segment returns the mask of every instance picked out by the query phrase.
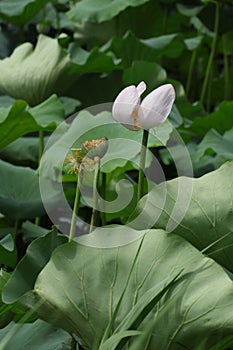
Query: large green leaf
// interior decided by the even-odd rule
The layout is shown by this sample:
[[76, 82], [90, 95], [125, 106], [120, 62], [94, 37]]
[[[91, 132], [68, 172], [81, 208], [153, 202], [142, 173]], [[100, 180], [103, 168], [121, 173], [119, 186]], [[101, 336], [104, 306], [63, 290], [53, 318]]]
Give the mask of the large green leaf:
[[12, 235], [11, 234], [7, 234], [6, 236], [1, 239], [0, 240], [0, 263], [1, 265], [5, 265], [10, 267], [14, 267], [16, 263], [17, 259], [17, 252]]
[[70, 350], [71, 342], [71, 337], [69, 334], [62, 330], [54, 327], [41, 320], [38, 320], [33, 323], [25, 324], [19, 324], [12, 322], [6, 327], [0, 331], [0, 350], [14, 349], [15, 350], [56, 350]]
[[3, 287], [4, 287], [6, 283], [9, 279], [11, 275], [2, 269], [0, 271], [0, 317], [0, 329], [4, 327], [10, 322], [11, 322], [14, 316], [12, 310], [14, 306], [13, 304], [9, 305], [3, 303], [1, 296]]
[[181, 34], [172, 34], [150, 38], [151, 39], [139, 39], [134, 36], [131, 32], [127, 32], [122, 38], [117, 38], [115, 37], [106, 44], [102, 49], [106, 51], [113, 51], [117, 57], [122, 59], [123, 64], [127, 67], [131, 67], [132, 61], [144, 61], [155, 62], [155, 60], [162, 56], [166, 56], [174, 58], [179, 56], [184, 50], [188, 49], [185, 43], [184, 38]]
[[132, 63], [132, 67], [129, 68], [124, 70], [123, 76], [123, 80], [126, 85], [138, 84], [142, 81], [145, 81], [146, 84], [148, 89], [151, 90], [164, 82], [167, 76], [166, 72], [161, 66], [156, 63], [144, 61], [135, 61]]
[[37, 312], [41, 318], [78, 335], [85, 349], [94, 349], [103, 335], [122, 294], [123, 289], [126, 288], [117, 313], [117, 317], [113, 325], [113, 331], [126, 318], [132, 308], [140, 302], [148, 290], [165, 279], [183, 270], [175, 284], [160, 301], [159, 306], [153, 310], [139, 327], [139, 331], [146, 332], [152, 321], [155, 322], [148, 349], [195, 349], [205, 340], [205, 346], [202, 350], [209, 348], [217, 341], [233, 333], [233, 320], [232, 301], [233, 293], [232, 282], [222, 269], [212, 260], [204, 256], [183, 238], [173, 234], [168, 234], [161, 230], [135, 231], [124, 226], [116, 226], [98, 230], [73, 242], [58, 247], [54, 252], [49, 262], [41, 272], [37, 279], [34, 289], [34, 301], [26, 302], [29, 307], [42, 303]]
[[48, 131], [53, 131], [59, 123], [60, 124], [64, 119], [64, 110], [63, 106], [55, 94], [45, 101], [36, 107], [30, 108], [25, 101], [18, 100], [14, 102], [10, 109], [8, 108], [2, 108], [0, 111], [0, 123], [1, 133], [0, 148], [4, 147], [13, 141], [20, 137], [29, 133], [41, 130]]
[[[142, 198], [134, 217], [140, 213], [140, 220], [136, 221], [138, 228], [144, 229], [152, 226], [169, 230], [182, 236], [198, 248], [232, 271], [233, 271], [233, 241], [232, 237], [233, 227], [232, 204], [232, 183], [233, 161], [224, 164], [222, 167], [199, 178], [195, 179], [183, 177], [174, 179], [158, 186], [155, 186], [148, 195]], [[164, 194], [165, 192], [166, 201], [164, 202]], [[189, 189], [193, 189], [192, 194]], [[190, 199], [190, 204], [186, 201]]]
[[186, 47], [183, 36], [177, 33], [173, 34], [165, 35], [153, 38], [142, 40], [140, 41], [145, 45], [149, 47], [149, 48], [158, 52], [158, 56], [163, 55], [174, 58], [179, 56]]
[[[46, 212], [42, 203], [39, 185], [39, 178], [35, 170], [25, 167], [15, 166], [0, 160], [0, 171], [1, 175], [0, 188], [0, 212], [7, 216], [16, 220], [19, 219], [33, 218], [41, 215]], [[51, 182], [47, 180], [47, 204], [56, 205], [57, 201], [56, 197], [50, 193]]]
[[42, 227], [32, 223], [31, 221], [25, 221], [22, 226], [22, 237], [24, 241], [32, 241], [32, 239], [38, 238], [44, 235], [48, 232], [48, 230]]
[[63, 106], [65, 111], [65, 115], [68, 116], [72, 114], [76, 111], [77, 107], [79, 107], [81, 103], [80, 101], [76, 99], [63, 96], [59, 98]]
[[14, 164], [21, 165], [32, 165], [37, 166], [38, 162], [38, 147], [39, 141], [38, 137], [20, 137], [20, 138], [12, 142], [2, 149], [0, 149], [0, 155], [1, 159], [5, 160]]
[[226, 131], [232, 128], [233, 124], [232, 118], [233, 108], [233, 102], [229, 101], [223, 101], [218, 107], [215, 112], [214, 112], [203, 117], [199, 117], [195, 118], [190, 126], [190, 130], [196, 134], [201, 137], [204, 137], [205, 135], [209, 130], [213, 128], [221, 134], [222, 134]]
[[178, 10], [181, 14], [185, 16], [192, 17], [198, 15], [201, 10], [203, 9], [203, 5], [187, 5], [179, 3], [176, 6]]
[[[122, 334], [123, 334], [131, 329], [137, 329], [147, 316], [168, 290], [174, 283], [177, 278], [179, 274], [175, 276], [170, 276], [164, 280], [157, 284], [146, 292], [132, 308], [128, 314], [119, 325], [114, 332], [113, 335], [104, 342], [102, 341], [100, 348], [102, 350], [113, 350], [122, 343]], [[138, 335], [144, 335], [141, 331]]]
[[[7, 326], [13, 320], [17, 322], [19, 320], [24, 316], [25, 312], [25, 310], [19, 307], [20, 306], [16, 303], [8, 304], [3, 303], [1, 295], [2, 295], [2, 291], [7, 282], [10, 278], [11, 274], [1, 269], [0, 272], [0, 328], [1, 329]], [[29, 322], [33, 320], [33, 319], [29, 317], [26, 319], [30, 321]], [[2, 335], [4, 333], [3, 329], [2, 331], [0, 330], [0, 334]], [[2, 344], [0, 339], [0, 349]]]
[[23, 25], [36, 15], [44, 6], [49, 0], [13, 0], [9, 1], [5, 0], [1, 0], [0, 3], [0, 17], [1, 17], [10, 22], [17, 25]]
[[26, 253], [22, 260], [21, 260], [12, 274], [10, 279], [6, 285], [4, 292], [4, 300], [8, 303], [13, 303], [17, 301], [28, 292], [32, 290], [37, 277], [40, 272], [48, 262], [54, 249], [60, 245], [67, 242], [67, 237], [62, 235], [58, 234], [56, 228], [46, 234], [43, 234], [45, 230], [41, 229], [43, 236], [36, 239], [32, 242], [28, 248]]
[[36, 105], [46, 99], [53, 93], [64, 88], [65, 82], [61, 81], [64, 73], [68, 70], [70, 63], [68, 54], [60, 47], [57, 39], [53, 39], [40, 34], [35, 49], [31, 43], [24, 43], [16, 48], [10, 57], [0, 60], [1, 79], [0, 84], [0, 92], [18, 99], [22, 99], [26, 101], [31, 105]]
[[111, 19], [117, 15], [122, 11], [131, 5], [133, 7], [141, 5], [149, 1], [150, 0], [112, 0], [114, 1], [106, 0], [83, 0], [76, 3], [73, 7], [68, 13], [68, 17], [75, 22], [84, 23], [87, 21], [100, 23]]
[[95, 47], [89, 52], [83, 49], [75, 43], [71, 43], [68, 49], [72, 63], [70, 74], [79, 74], [79, 75], [87, 73], [109, 73], [118, 68], [119, 70], [119, 64], [120, 60], [114, 60], [111, 54], [99, 51], [99, 48]]
[[229, 160], [233, 160], [233, 128], [225, 132], [223, 136], [213, 129], [210, 130], [205, 136], [196, 149], [196, 155], [197, 159], [199, 159], [204, 156], [208, 154], [214, 155], [221, 156], [223, 162], [224, 161]]

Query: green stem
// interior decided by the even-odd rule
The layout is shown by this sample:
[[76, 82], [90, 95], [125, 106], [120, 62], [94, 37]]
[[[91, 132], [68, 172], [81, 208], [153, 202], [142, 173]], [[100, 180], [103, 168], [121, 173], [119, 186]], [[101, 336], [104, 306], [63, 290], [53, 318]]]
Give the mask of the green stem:
[[141, 153], [139, 169], [138, 186], [137, 201], [139, 201], [142, 196], [143, 192], [144, 182], [144, 172], [146, 159], [147, 141], [148, 143], [149, 132], [146, 130], [144, 130], [143, 133], [142, 144], [141, 149]]
[[71, 350], [76, 350], [76, 348], [77, 342], [73, 336], [72, 335], [71, 344]]
[[91, 218], [89, 233], [92, 232], [93, 229], [95, 225], [96, 220], [96, 216], [98, 204], [98, 182], [99, 176], [100, 162], [100, 158], [96, 156], [95, 161], [94, 177], [93, 184], [93, 206]]
[[[39, 169], [40, 162], [43, 154], [44, 146], [44, 132], [40, 130], [39, 132], [39, 136], [38, 153], [38, 167]], [[40, 224], [40, 217], [36, 217], [35, 220], [35, 225], [39, 226]]]
[[168, 8], [165, 4], [163, 15], [162, 23], [161, 28], [162, 26], [162, 31], [161, 35], [165, 35], [167, 31], [166, 32], [167, 27], [168, 13]]
[[78, 210], [79, 201], [80, 197], [79, 180], [79, 173], [77, 176], [77, 180], [76, 191], [74, 205], [73, 210], [71, 223], [69, 235], [69, 242], [73, 240], [75, 231], [76, 221], [76, 217]]
[[216, 2], [215, 20], [214, 29], [214, 36], [213, 38], [211, 50], [207, 66], [201, 93], [200, 101], [203, 105], [205, 97], [207, 91], [208, 83], [212, 66], [215, 53], [216, 45], [218, 36], [219, 20], [219, 4], [220, 3]]
[[41, 158], [42, 158], [44, 147], [44, 133], [43, 131], [39, 131], [39, 138], [38, 153], [38, 166], [39, 166]]
[[231, 87], [229, 77], [229, 65], [228, 56], [227, 39], [227, 34], [225, 34], [224, 36], [223, 34], [223, 38], [224, 56], [224, 96], [225, 100], [226, 100], [230, 99], [231, 95]]
[[[107, 173], [103, 172], [100, 174], [102, 175], [101, 188], [101, 196], [104, 201], [105, 201], [106, 197], [106, 174]], [[102, 226], [106, 225], [106, 209], [104, 204], [103, 206], [101, 216]]]
[[36, 217], [35, 220], [35, 225], [38, 226], [40, 225], [40, 217]]
[[[197, 57], [199, 47], [197, 47], [192, 53], [190, 63], [188, 74], [186, 86], [186, 94], [188, 97], [190, 92], [192, 80]], [[198, 30], [197, 35], [198, 37], [201, 33], [203, 28], [203, 26], [202, 24]]]
[[207, 113], [210, 113], [211, 103], [211, 99], [212, 85], [211, 83], [213, 75], [213, 69], [211, 69], [210, 75], [210, 79], [208, 85], [208, 87], [206, 97], [206, 109]]
[[14, 224], [14, 230], [13, 237], [14, 239], [18, 236], [17, 235], [20, 225], [20, 221], [18, 220], [16, 220]]
[[192, 53], [189, 69], [188, 74], [186, 88], [186, 95], [189, 96], [191, 85], [194, 69], [194, 68], [196, 61], [198, 51], [197, 49], [192, 52]]

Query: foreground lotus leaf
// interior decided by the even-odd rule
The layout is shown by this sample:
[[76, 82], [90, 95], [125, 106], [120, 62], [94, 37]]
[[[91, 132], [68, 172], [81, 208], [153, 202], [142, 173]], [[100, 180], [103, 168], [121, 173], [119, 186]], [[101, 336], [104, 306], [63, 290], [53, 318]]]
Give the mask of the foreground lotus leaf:
[[[138, 330], [146, 333], [153, 323], [153, 329], [149, 337], [148, 349], [160, 348], [173, 350], [187, 348], [195, 349], [203, 343], [202, 349], [210, 348], [215, 342], [233, 333], [233, 291], [232, 282], [220, 266], [211, 259], [204, 256], [189, 243], [182, 238], [174, 234], [169, 234], [162, 230], [136, 231], [123, 226], [116, 226], [98, 229], [91, 234], [57, 248], [48, 263], [38, 276], [34, 289], [34, 298], [25, 300], [26, 306], [37, 307], [42, 303], [37, 312], [41, 318], [79, 336], [85, 349], [95, 349], [95, 343], [100, 341], [109, 323], [124, 288], [126, 288], [118, 313], [112, 328], [113, 332], [126, 318], [131, 309], [137, 305], [147, 292], [170, 276], [181, 273], [174, 285], [169, 289], [159, 302], [139, 326]], [[2, 296], [7, 299], [8, 288]]]
[[[158, 186], [154, 186], [148, 194], [142, 198], [132, 217], [138, 217], [140, 213], [140, 220], [135, 221], [138, 229], [144, 229], [152, 227], [161, 228], [180, 235], [190, 242], [199, 249], [222, 265], [233, 271], [233, 256], [232, 252], [233, 246], [232, 234], [233, 230], [232, 199], [232, 183], [233, 161], [228, 161], [218, 169], [199, 178], [180, 177], [163, 183]], [[166, 200], [163, 206], [158, 205], [163, 198], [165, 187], [166, 189]], [[133, 226], [135, 225], [134, 221], [131, 221]], [[187, 202], [188, 195], [190, 202]]]

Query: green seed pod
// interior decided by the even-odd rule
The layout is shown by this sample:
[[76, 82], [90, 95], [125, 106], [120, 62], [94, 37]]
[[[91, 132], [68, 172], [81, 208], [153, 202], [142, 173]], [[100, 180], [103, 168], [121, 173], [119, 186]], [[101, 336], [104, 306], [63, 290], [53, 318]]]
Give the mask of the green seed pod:
[[107, 151], [108, 145], [107, 138], [101, 138], [101, 139], [89, 141], [86, 141], [82, 143], [82, 147], [83, 151], [88, 158], [93, 159], [96, 157], [102, 158], [105, 154]]

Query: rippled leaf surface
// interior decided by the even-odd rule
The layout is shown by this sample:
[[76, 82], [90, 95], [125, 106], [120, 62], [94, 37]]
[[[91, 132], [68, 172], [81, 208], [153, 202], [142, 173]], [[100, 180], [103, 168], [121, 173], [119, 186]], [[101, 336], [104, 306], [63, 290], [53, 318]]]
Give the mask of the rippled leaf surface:
[[14, 50], [10, 57], [0, 60], [1, 79], [0, 84], [0, 92], [3, 94], [9, 95], [17, 99], [22, 99], [28, 102], [32, 107], [43, 101], [60, 88], [64, 86], [64, 82], [59, 82], [59, 80], [63, 74], [68, 70], [70, 62], [68, 55], [59, 45], [58, 40], [42, 35], [40, 35], [34, 49], [32, 44], [27, 42], [20, 45]]
[[[158, 186], [155, 186], [149, 194], [142, 198], [136, 213], [134, 213], [135, 216], [140, 213], [140, 221], [137, 221], [138, 227], [142, 229], [148, 227], [161, 227], [178, 234], [182, 236], [201, 250], [232, 271], [233, 269], [233, 242], [232, 238], [233, 226], [233, 200], [233, 180], [232, 176], [233, 170], [233, 162], [227, 162], [218, 169], [199, 178], [195, 179], [184, 177], [174, 179]], [[165, 202], [162, 201], [165, 197]]]
[[[58, 247], [49, 262], [41, 272], [37, 279], [34, 289], [34, 302], [30, 301], [31, 308], [39, 302], [44, 302], [38, 311], [40, 318], [79, 335], [86, 349], [93, 349], [95, 343], [101, 339], [110, 320], [125, 286], [126, 290], [114, 323], [113, 330], [126, 317], [130, 311], [141, 299], [148, 290], [166, 278], [183, 270], [176, 283], [161, 300], [159, 304], [141, 325], [138, 330], [146, 331], [148, 326], [154, 320], [154, 330], [151, 335], [148, 349], [154, 349], [158, 347], [165, 349], [195, 348], [205, 340], [205, 346], [210, 347], [218, 340], [232, 333], [233, 327], [233, 317], [232, 304], [233, 290], [231, 281], [222, 269], [212, 260], [204, 256], [183, 238], [173, 234], [168, 234], [161, 230], [152, 230], [145, 232], [135, 231], [124, 226], [118, 226], [114, 228], [99, 229], [90, 235], [81, 237], [78, 242], [73, 242]], [[131, 278], [127, 280], [132, 267]], [[133, 266], [136, 253], [138, 255]]]

